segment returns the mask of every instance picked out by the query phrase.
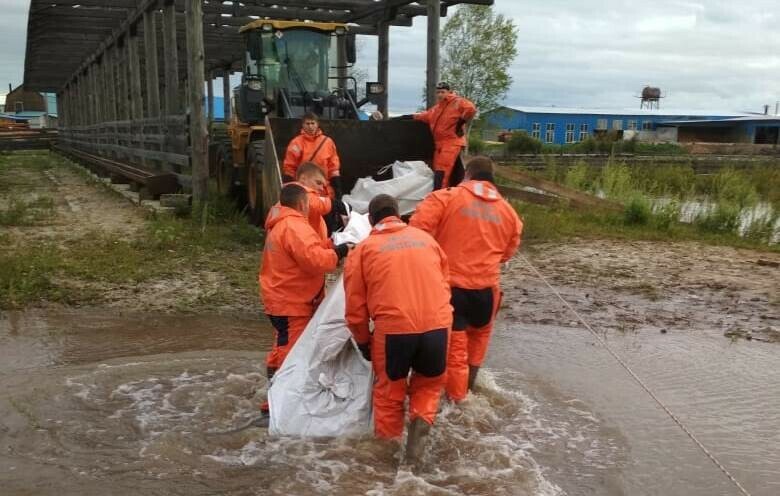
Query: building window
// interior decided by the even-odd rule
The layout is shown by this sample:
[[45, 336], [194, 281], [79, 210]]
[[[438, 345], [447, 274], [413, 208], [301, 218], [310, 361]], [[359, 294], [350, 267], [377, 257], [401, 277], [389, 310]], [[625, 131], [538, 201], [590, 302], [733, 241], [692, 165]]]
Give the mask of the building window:
[[576, 140], [574, 140], [575, 132], [575, 124], [569, 123], [570, 124], [566, 124], [566, 131], [565, 142], [568, 143], [572, 143]]
[[642, 130], [644, 130], [648, 131], [652, 130], [652, 121], [643, 121], [642, 124]]
[[539, 123], [533, 123], [532, 125], [532, 129], [531, 136], [536, 139], [541, 139], [541, 124]]
[[548, 143], [553, 143], [554, 141], [555, 129], [555, 124], [553, 123], [547, 123], [546, 126], [545, 142]]
[[637, 121], [635, 120], [628, 120], [627, 123], [627, 129], [632, 131], [636, 131], [637, 129]]
[[612, 121], [612, 129], [615, 130], [623, 130], [623, 123], [622, 119], [616, 119]]
[[588, 124], [581, 124], [580, 127], [579, 137], [579, 141], [584, 141], [588, 139], [589, 135]]
[[607, 130], [608, 126], [608, 120], [603, 118], [599, 119], [597, 119], [596, 130]]
[[24, 109], [23, 102], [15, 102], [15, 111], [16, 113], [20, 113], [24, 111]]

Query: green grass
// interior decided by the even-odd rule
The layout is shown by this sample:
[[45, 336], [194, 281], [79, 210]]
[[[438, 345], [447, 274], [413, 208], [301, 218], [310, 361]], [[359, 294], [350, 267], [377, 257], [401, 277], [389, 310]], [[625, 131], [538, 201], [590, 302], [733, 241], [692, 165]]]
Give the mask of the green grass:
[[[96, 283], [105, 283], [109, 285], [134, 284], [161, 278], [173, 277], [184, 271], [210, 270], [223, 275], [231, 288], [251, 293], [255, 293], [259, 253], [262, 249], [263, 239], [262, 231], [248, 223], [225, 202], [219, 200], [188, 217], [154, 216], [148, 221], [145, 231], [135, 239], [95, 232], [61, 244], [11, 244], [10, 238], [0, 251], [0, 308], [18, 308], [41, 301], [84, 304], [101, 302], [101, 293], [88, 289]], [[212, 295], [212, 303], [224, 300], [223, 295]]]
[[[562, 208], [553, 208], [520, 202], [512, 202], [524, 222], [523, 242], [531, 246], [539, 243], [562, 241], [575, 238], [659, 241], [696, 241], [716, 245], [728, 246], [780, 253], [780, 245], [768, 245], [763, 238], [740, 237], [736, 232], [719, 230], [712, 231], [704, 229], [697, 225], [683, 224], [672, 220], [673, 213], [656, 211], [648, 214], [646, 207], [629, 204], [624, 212], [616, 212], [580, 211]], [[668, 209], [680, 208], [673, 206]]]
[[53, 199], [46, 197], [40, 197], [30, 200], [26, 200], [14, 197], [8, 201], [7, 207], [0, 207], [0, 226], [30, 226], [53, 217], [55, 212], [55, 207]]

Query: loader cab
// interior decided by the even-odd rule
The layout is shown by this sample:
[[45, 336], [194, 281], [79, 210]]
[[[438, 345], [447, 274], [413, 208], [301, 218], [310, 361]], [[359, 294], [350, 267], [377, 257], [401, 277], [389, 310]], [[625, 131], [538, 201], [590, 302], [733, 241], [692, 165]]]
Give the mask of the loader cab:
[[248, 124], [262, 124], [266, 116], [296, 118], [311, 110], [327, 119], [357, 118], [357, 83], [350, 77], [339, 77], [337, 63], [337, 49], [342, 42], [346, 52], [346, 61], [348, 66], [355, 62], [355, 40], [344, 24], [259, 20], [242, 28], [246, 43], [245, 64], [241, 86], [237, 90], [236, 98], [238, 114], [241, 121]]

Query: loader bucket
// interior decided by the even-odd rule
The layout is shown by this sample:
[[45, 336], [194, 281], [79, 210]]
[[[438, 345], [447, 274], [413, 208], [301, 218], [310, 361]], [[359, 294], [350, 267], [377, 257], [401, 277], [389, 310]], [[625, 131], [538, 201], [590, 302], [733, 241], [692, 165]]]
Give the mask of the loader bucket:
[[[389, 179], [393, 174], [389, 171], [380, 177], [376, 175], [381, 168], [396, 161], [422, 160], [430, 163], [433, 153], [433, 140], [428, 126], [421, 122], [409, 120], [386, 121], [324, 120], [320, 124], [325, 134], [331, 137], [335, 142], [341, 162], [341, 174], [344, 191], [349, 192], [360, 177], [373, 176], [377, 179]], [[266, 124], [266, 165], [263, 172], [263, 203], [265, 212], [277, 202], [281, 185], [281, 168], [288, 143], [300, 132], [301, 119], [268, 118]]]

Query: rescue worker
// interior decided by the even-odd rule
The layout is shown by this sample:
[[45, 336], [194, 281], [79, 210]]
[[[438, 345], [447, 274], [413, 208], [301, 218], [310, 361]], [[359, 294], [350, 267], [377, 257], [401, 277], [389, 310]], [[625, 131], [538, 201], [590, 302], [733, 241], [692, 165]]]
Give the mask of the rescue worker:
[[[448, 338], [452, 321], [447, 259], [442, 250], [429, 234], [401, 222], [397, 201], [385, 194], [374, 197], [369, 205], [369, 219], [373, 227], [370, 236], [356, 247], [345, 263], [344, 282], [346, 301], [346, 321], [365, 358], [372, 361], [375, 378], [373, 397], [375, 432], [377, 437], [385, 439], [401, 439], [404, 427], [404, 401], [408, 394], [410, 425], [406, 452], [408, 461], [414, 462], [420, 458], [424, 439], [434, 421], [445, 379]], [[369, 320], [374, 323], [373, 334], [369, 331]]]
[[452, 185], [458, 181], [451, 181], [453, 171], [460, 162], [461, 153], [466, 144], [465, 133], [465, 128], [474, 117], [477, 110], [474, 104], [469, 100], [456, 94], [447, 82], [441, 82], [436, 85], [436, 95], [437, 103], [426, 111], [407, 116], [401, 118], [410, 118], [427, 123], [432, 133], [435, 147], [432, 163], [432, 167], [434, 171], [434, 191]]
[[[335, 270], [339, 261], [347, 255], [351, 245], [343, 244], [328, 249], [324, 246], [321, 238], [308, 222], [309, 201], [306, 189], [298, 184], [287, 184], [281, 190], [279, 204], [270, 210], [265, 226], [267, 234], [259, 277], [261, 296], [266, 314], [275, 330], [275, 341], [266, 359], [268, 380], [281, 367], [287, 355], [298, 339], [324, 296], [325, 274]], [[267, 411], [267, 403], [260, 408]]]
[[488, 157], [475, 157], [468, 162], [465, 173], [465, 181], [458, 186], [433, 192], [418, 205], [410, 224], [431, 234], [446, 253], [449, 261], [453, 312], [453, 330], [450, 343], [446, 389], [447, 397], [456, 402], [465, 399], [468, 390], [472, 389], [488, 348], [494, 319], [500, 304], [500, 265], [510, 259], [518, 249], [523, 225], [514, 209], [502, 197], [494, 184], [493, 163]]
[[312, 228], [319, 234], [321, 238], [326, 244], [330, 243], [328, 235], [328, 230], [325, 219], [331, 212], [335, 202], [328, 195], [326, 178], [320, 167], [311, 162], [305, 162], [297, 169], [296, 176], [296, 182], [305, 188], [307, 193], [309, 206], [308, 213], [308, 220]]
[[319, 117], [313, 111], [304, 115], [302, 119], [302, 128], [300, 134], [291, 140], [288, 145], [283, 163], [283, 183], [291, 182], [295, 180], [297, 169], [305, 162], [312, 162], [319, 166], [329, 183], [328, 194], [333, 199], [340, 199], [342, 195], [340, 171], [340, 161], [334, 141], [323, 133], [319, 126]]

